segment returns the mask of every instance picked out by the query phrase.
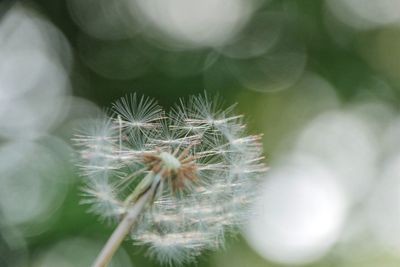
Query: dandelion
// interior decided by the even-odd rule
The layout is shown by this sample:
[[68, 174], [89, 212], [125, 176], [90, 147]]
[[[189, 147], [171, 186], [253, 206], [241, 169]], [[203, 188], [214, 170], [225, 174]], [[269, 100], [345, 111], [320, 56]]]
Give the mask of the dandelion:
[[181, 100], [168, 114], [153, 100], [135, 94], [121, 99], [114, 103], [110, 112], [103, 117], [95, 119], [87, 123], [85, 129], [75, 136], [74, 140], [79, 147], [80, 161], [79, 165], [85, 178], [84, 198], [82, 202], [91, 205], [90, 211], [105, 219], [119, 224], [101, 252], [93, 266], [105, 266], [122, 241], [129, 235], [136, 244], [146, 245], [148, 249], [147, 254], [162, 263], [177, 265], [192, 261], [204, 250], [216, 249], [223, 246], [225, 233], [234, 233], [247, 217], [259, 178], [266, 170], [263, 160], [259, 135], [246, 135], [246, 128], [242, 116], [238, 116], [233, 113], [234, 107], [223, 109], [218, 100], [212, 101], [207, 95], [193, 96], [186, 101]]

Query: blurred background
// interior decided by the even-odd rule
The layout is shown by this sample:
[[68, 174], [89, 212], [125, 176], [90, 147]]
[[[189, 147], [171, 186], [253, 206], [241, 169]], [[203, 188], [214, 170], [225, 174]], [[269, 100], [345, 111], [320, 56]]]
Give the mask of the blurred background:
[[[81, 182], [71, 159], [72, 149], [70, 139], [81, 119], [95, 114], [119, 97], [135, 92], [153, 97], [168, 109], [178, 98], [205, 91], [222, 95], [228, 104], [238, 102], [238, 111], [248, 116], [250, 133], [264, 133], [263, 141], [270, 169], [261, 186], [262, 196], [255, 206], [258, 216], [250, 218], [239, 237], [227, 239], [226, 250], [206, 253], [199, 258], [198, 267], [268, 267], [291, 266], [328, 267], [400, 267], [400, 0], [316, 0], [312, 1], [234, 0], [38, 0], [16, 2], [0, 1], [0, 267], [38, 266], [61, 267], [89, 266], [113, 229], [86, 212], [87, 207], [79, 204]], [[158, 266], [155, 262], [145, 257], [143, 248], [135, 247], [128, 240], [113, 259], [112, 266]]]

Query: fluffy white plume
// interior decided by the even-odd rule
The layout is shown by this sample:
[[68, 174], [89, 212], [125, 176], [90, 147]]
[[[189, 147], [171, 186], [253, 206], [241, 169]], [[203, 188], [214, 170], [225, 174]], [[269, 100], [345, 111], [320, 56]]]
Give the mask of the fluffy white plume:
[[131, 238], [138, 244], [143, 244], [149, 247], [148, 254], [161, 262], [172, 265], [181, 264], [191, 261], [205, 249], [215, 249], [223, 246], [225, 231], [235, 231], [247, 216], [256, 188], [257, 182], [266, 169], [263, 160], [259, 136], [247, 135], [242, 116], [233, 115], [234, 106], [223, 109], [218, 100], [213, 101], [205, 95], [193, 96], [186, 101], [182, 100], [167, 114], [155, 101], [145, 97], [138, 98], [135, 94], [115, 102], [111, 114], [85, 123], [85, 129], [75, 136], [75, 140], [80, 152], [80, 166], [86, 181], [83, 203], [91, 204], [90, 210], [106, 219], [119, 220], [131, 206], [137, 198], [152, 182], [155, 176], [161, 177], [153, 201], [148, 204], [131, 231]]

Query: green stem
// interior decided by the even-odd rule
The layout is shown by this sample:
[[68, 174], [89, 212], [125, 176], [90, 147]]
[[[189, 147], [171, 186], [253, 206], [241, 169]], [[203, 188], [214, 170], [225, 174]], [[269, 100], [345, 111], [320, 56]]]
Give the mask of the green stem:
[[134, 202], [153, 184], [154, 177], [154, 173], [153, 172], [149, 172], [139, 183], [135, 188], [133, 192], [125, 199], [123, 204], [125, 208], [126, 207], [129, 207], [130, 204]]
[[[140, 193], [135, 193], [136, 190], [131, 194], [135, 196], [130, 199], [136, 200], [132, 206], [128, 210], [126, 214], [112, 234], [99, 254], [94, 263], [91, 267], [103, 267], [107, 266], [113, 255], [127, 235], [131, 229], [138, 216], [142, 211], [148, 202], [154, 195], [156, 187], [160, 180], [160, 174], [154, 175], [153, 173], [149, 173], [144, 179], [148, 180], [151, 178], [152, 183], [150, 184], [151, 186], [144, 189], [142, 186]], [[146, 189], [148, 191], [142, 191]]]

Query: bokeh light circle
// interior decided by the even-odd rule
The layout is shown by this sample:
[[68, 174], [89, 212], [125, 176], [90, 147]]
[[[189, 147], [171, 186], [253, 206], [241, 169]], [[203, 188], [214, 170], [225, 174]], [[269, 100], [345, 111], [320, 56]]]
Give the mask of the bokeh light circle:
[[302, 264], [311, 262], [321, 257], [328, 251], [338, 238], [346, 215], [346, 200], [341, 188], [332, 175], [331, 171], [312, 161], [305, 161], [294, 164], [289, 164], [274, 169], [269, 173], [267, 182], [263, 185], [260, 198], [255, 207], [255, 215], [246, 227], [245, 236], [251, 246], [261, 255], [270, 260], [286, 264]]

